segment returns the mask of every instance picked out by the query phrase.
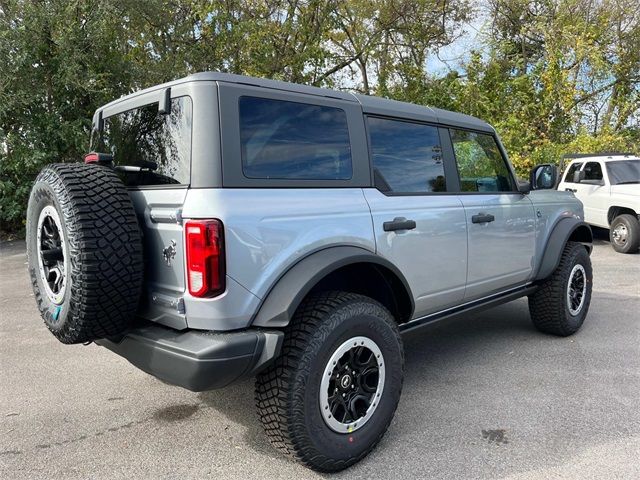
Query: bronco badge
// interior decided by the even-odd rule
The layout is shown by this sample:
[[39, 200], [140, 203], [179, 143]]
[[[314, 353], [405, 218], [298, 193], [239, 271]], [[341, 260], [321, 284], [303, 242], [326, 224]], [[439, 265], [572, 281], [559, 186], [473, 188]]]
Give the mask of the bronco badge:
[[167, 266], [171, 266], [171, 262], [174, 257], [175, 259], [176, 251], [176, 241], [171, 239], [170, 244], [170, 245], [164, 248], [163, 251], [163, 256]]

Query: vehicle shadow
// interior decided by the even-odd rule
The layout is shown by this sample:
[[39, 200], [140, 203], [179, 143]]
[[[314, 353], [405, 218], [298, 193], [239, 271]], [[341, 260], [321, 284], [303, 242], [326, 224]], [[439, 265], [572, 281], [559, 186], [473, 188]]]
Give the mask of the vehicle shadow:
[[594, 244], [599, 245], [610, 245], [609, 231], [608, 229], [592, 226], [591, 229], [592, 229]]
[[237, 383], [220, 390], [215, 390], [198, 393], [199, 399], [204, 405], [215, 409], [231, 421], [241, 425], [246, 429], [243, 439], [245, 443], [256, 451], [269, 456], [274, 456], [278, 453], [269, 443], [264, 433], [257, 414], [254, 399], [254, 379], [249, 379]]

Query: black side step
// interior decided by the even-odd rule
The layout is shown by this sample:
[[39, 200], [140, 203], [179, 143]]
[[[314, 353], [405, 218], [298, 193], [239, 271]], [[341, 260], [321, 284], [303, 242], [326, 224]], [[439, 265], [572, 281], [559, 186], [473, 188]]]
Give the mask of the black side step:
[[475, 313], [497, 306], [528, 295], [534, 292], [539, 287], [533, 283], [520, 287], [493, 295], [446, 310], [415, 319], [400, 325], [399, 326], [400, 331], [404, 333], [416, 330], [422, 327], [442, 320], [458, 318], [471, 313]]

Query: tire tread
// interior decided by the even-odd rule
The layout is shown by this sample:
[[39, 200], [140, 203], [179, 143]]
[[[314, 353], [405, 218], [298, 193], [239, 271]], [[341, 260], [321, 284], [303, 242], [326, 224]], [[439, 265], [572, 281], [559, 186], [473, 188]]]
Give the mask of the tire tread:
[[[578, 242], [567, 242], [562, 254], [559, 264], [550, 277], [543, 281], [536, 292], [529, 296], [528, 302], [531, 318], [535, 327], [542, 332], [560, 336], [567, 336], [576, 332], [581, 327], [582, 321], [576, 327], [571, 325], [567, 320], [567, 313], [564, 306], [568, 279], [575, 257], [584, 247]], [[585, 301], [583, 318], [588, 309], [590, 298], [590, 285], [587, 292], [588, 297]]]
[[[46, 323], [52, 332], [62, 343], [83, 343], [119, 334], [128, 327], [137, 310], [143, 282], [143, 256], [141, 232], [131, 200], [125, 187], [114, 171], [106, 167], [76, 163], [47, 165], [36, 178], [36, 185], [40, 182], [47, 184], [54, 192], [63, 214], [67, 238], [71, 281], [71, 296], [67, 318], [61, 329], [55, 329]], [[45, 293], [39, 290], [34, 265], [30, 261], [30, 275], [37, 303], [43, 316], [50, 315], [45, 304], [48, 300]]]
[[291, 386], [298, 372], [301, 359], [310, 343], [314, 341], [314, 333], [324, 327], [328, 316], [345, 302], [362, 301], [378, 306], [381, 317], [390, 319], [399, 341], [401, 341], [397, 327], [391, 316], [385, 308], [370, 298], [357, 294], [338, 291], [334, 292], [324, 292], [306, 299], [300, 306], [286, 330], [281, 353], [273, 365], [256, 378], [255, 399], [258, 415], [268, 439], [272, 445], [282, 452], [305, 466], [319, 471], [330, 472], [341, 470], [361, 460], [375, 447], [382, 437], [386, 428], [382, 432], [368, 448], [355, 457], [344, 460], [336, 460], [319, 453], [298, 439], [305, 428], [301, 421], [297, 424], [292, 419], [303, 419], [303, 403], [304, 391], [292, 391]]

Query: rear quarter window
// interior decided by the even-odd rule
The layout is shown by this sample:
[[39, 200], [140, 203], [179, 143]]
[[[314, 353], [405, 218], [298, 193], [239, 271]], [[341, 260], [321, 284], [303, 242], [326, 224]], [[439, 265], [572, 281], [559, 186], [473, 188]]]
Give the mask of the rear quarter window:
[[123, 167], [118, 170], [126, 186], [165, 185], [188, 185], [190, 181], [192, 114], [192, 103], [189, 97], [184, 96], [172, 99], [170, 113], [166, 114], [158, 114], [158, 103], [147, 105], [105, 118], [102, 133], [99, 137], [96, 145], [91, 144], [93, 149], [113, 155], [115, 166]]
[[239, 100], [240, 131], [242, 166], [244, 176], [248, 178], [261, 179], [336, 180], [349, 180], [352, 176], [352, 158], [346, 112], [339, 108], [257, 97], [243, 96]]

